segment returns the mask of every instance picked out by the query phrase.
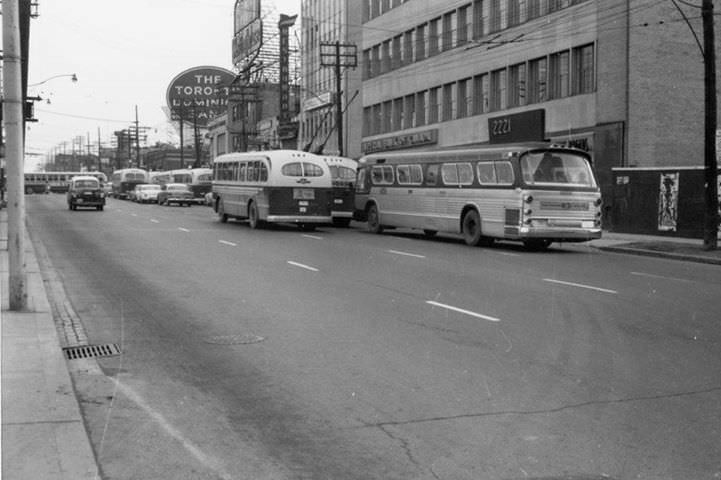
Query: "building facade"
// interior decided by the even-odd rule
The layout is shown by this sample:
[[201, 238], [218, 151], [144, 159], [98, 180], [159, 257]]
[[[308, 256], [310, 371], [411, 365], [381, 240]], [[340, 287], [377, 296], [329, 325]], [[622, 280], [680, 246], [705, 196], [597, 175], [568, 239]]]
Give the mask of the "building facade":
[[[362, 2], [351, 0], [301, 0], [301, 110], [298, 116], [299, 124], [298, 148], [331, 154], [340, 154], [356, 158], [360, 156], [362, 109], [362, 102], [360, 58]], [[337, 72], [333, 56], [336, 42], [341, 56], [340, 78], [341, 92], [339, 102], [336, 95], [337, 87]], [[338, 104], [342, 113], [340, 127], [342, 138], [339, 147], [338, 132]]]
[[[580, 147], [593, 152], [594, 166], [606, 199], [612, 198], [612, 167], [659, 167], [703, 164], [703, 58], [691, 30], [672, 3], [641, 0], [454, 0], [443, 2], [424, 0], [363, 0], [362, 5], [362, 153], [396, 149], [451, 147], [487, 143], [519, 126], [543, 122], [543, 138]], [[701, 33], [700, 10], [686, 7], [689, 20], [697, 33]]]

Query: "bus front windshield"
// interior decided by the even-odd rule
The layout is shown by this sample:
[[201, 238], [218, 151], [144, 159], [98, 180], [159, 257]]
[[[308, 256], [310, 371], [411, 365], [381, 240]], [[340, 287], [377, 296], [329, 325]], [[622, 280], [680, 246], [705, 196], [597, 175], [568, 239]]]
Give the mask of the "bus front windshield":
[[596, 187], [594, 177], [588, 160], [583, 156], [567, 152], [530, 152], [521, 157], [520, 162], [524, 182], [528, 185], [554, 185], [584, 187]]

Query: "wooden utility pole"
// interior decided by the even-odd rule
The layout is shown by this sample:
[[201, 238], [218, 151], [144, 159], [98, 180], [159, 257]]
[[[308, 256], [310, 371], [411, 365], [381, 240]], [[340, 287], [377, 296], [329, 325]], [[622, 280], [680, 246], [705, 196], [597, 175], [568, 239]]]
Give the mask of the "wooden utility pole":
[[348, 67], [355, 68], [357, 65], [357, 47], [353, 44], [342, 44], [338, 41], [334, 42], [320, 42], [320, 54], [321, 66], [334, 67], [336, 88], [335, 96], [336, 122], [338, 149], [339, 157], [344, 155], [342, 92], [342, 72], [341, 67]]
[[15, 312], [27, 309], [27, 281], [24, 228], [25, 223], [24, 172], [24, 135], [22, 77], [22, 59], [20, 37], [20, 29], [19, 0], [5, 0], [2, 5], [3, 47], [3, 117], [6, 134], [6, 142], [8, 227], [7, 238], [9, 276], [8, 280], [9, 308]]
[[717, 238], [719, 223], [718, 211], [719, 207], [718, 196], [718, 170], [716, 154], [717, 104], [714, 29], [713, 6], [712, 0], [702, 0], [702, 11], [704, 54], [705, 115], [704, 146], [705, 185], [704, 244], [704, 250], [717, 250], [718, 242]]

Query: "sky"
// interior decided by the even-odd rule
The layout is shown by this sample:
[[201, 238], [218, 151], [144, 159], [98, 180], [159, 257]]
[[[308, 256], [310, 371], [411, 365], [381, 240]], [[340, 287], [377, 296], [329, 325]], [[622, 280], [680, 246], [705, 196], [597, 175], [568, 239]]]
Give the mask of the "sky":
[[[38, 96], [43, 99], [35, 103], [35, 117], [38, 121], [27, 125], [25, 171], [37, 171], [52, 151], [61, 152], [63, 142], [67, 151], [72, 151], [73, 138], [83, 137], [85, 145], [90, 138], [91, 151], [96, 151], [99, 136], [101, 144], [109, 146], [114, 132], [132, 126], [136, 118], [136, 105], [140, 126], [148, 127], [148, 143], [177, 141], [177, 136], [164, 111], [167, 88], [178, 74], [192, 67], [211, 66], [233, 70], [231, 51], [234, 0], [73, 0], [69, 1], [39, 0], [39, 17], [31, 19], [30, 34], [28, 96]], [[292, 15], [300, 12], [300, 0], [273, 0], [279, 12]], [[77, 75], [77, 83], [71, 80], [71, 74]]]

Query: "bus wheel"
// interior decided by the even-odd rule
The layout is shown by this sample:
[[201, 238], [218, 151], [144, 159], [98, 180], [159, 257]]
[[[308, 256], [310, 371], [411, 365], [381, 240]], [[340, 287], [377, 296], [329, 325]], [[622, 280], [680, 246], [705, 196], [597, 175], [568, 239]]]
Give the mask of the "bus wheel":
[[477, 246], [480, 244], [482, 237], [481, 223], [479, 213], [475, 210], [469, 210], [464, 216], [462, 220], [462, 232], [464, 240], [468, 246]]
[[550, 245], [551, 241], [544, 239], [528, 239], [523, 242], [526, 249], [530, 251], [543, 251], [547, 249]]
[[379, 215], [377, 207], [374, 203], [368, 209], [367, 215], [367, 219], [368, 229], [371, 233], [375, 233], [377, 234], [382, 233], [383, 229], [382, 225], [380, 223]]
[[260, 227], [261, 222], [259, 219], [258, 213], [257, 206], [255, 202], [250, 202], [248, 209], [248, 215], [249, 225], [251, 229], [256, 229]]
[[228, 220], [228, 216], [224, 211], [224, 204], [222, 199], [218, 200], [217, 208], [217, 212], [219, 219], [220, 223], [226, 223]]

